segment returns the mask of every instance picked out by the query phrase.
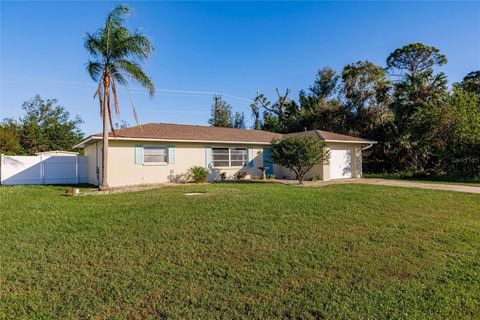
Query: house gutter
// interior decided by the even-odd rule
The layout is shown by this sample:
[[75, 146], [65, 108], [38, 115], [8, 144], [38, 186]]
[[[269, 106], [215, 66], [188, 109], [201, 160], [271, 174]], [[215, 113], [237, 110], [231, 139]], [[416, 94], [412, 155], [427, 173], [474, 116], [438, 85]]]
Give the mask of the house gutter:
[[[266, 146], [271, 144], [270, 142], [240, 141], [230, 141], [208, 140], [192, 140], [170, 139], [148, 138], [140, 138], [118, 137], [109, 137], [109, 140], [114, 141], [145, 141], [172, 142], [195, 143], [201, 143], [224, 144], [235, 144], [244, 145], [248, 144], [255, 145], [264, 145]], [[320, 140], [330, 143], [341, 143], [360, 144], [364, 144], [368, 143], [370, 145], [364, 149], [370, 148], [373, 144], [377, 143], [375, 141], [371, 141], [365, 140], [361, 141], [343, 140], [335, 140], [323, 139], [317, 131], [316, 134]], [[95, 136], [90, 136], [79, 143], [72, 148], [80, 149], [85, 147], [85, 144], [92, 140], [101, 140], [103, 137]]]
[[376, 142], [371, 142], [373, 143], [369, 143], [366, 147], [361, 148], [361, 152], [362, 151], [366, 150], [372, 147]]
[[[229, 141], [207, 140], [192, 140], [170, 139], [146, 138], [138, 138], [116, 137], [109, 137], [109, 141], [148, 141], [169, 142], [173, 142], [196, 143], [204, 143], [227, 144], [239, 144], [246, 145], [244, 144], [261, 145], [270, 145], [270, 142], [241, 141]], [[91, 136], [82, 141], [72, 148], [84, 148], [85, 144], [92, 140], [100, 140], [103, 138], [95, 136]]]

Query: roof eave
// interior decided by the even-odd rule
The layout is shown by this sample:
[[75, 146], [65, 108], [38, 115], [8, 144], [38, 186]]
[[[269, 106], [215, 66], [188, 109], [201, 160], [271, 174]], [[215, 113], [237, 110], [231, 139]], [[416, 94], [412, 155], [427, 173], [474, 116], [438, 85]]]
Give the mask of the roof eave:
[[[204, 143], [227, 144], [241, 144], [246, 145], [244, 144], [257, 145], [270, 145], [270, 142], [246, 141], [235, 141], [213, 140], [202, 140], [172, 139], [150, 138], [144, 138], [122, 137], [109, 137], [109, 141], [145, 141], [172, 142], [195, 143]], [[100, 136], [90, 136], [85, 139], [73, 147], [73, 148], [77, 149], [81, 149], [86, 147], [90, 141], [95, 140], [100, 140], [103, 138]]]
[[325, 142], [336, 143], [347, 143], [364, 144], [375, 144], [378, 142], [376, 141], [362, 140], [362, 141], [344, 140], [337, 140], [327, 139], [323, 139], [321, 140]]

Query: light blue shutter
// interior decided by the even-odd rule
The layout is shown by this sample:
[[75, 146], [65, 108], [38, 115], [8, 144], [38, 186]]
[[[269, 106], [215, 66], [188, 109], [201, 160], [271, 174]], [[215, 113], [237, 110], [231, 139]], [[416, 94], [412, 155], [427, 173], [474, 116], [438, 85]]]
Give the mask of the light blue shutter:
[[139, 144], [135, 145], [135, 164], [139, 165], [142, 164], [143, 164], [143, 145]]
[[251, 167], [251, 169], [254, 165], [254, 161], [253, 150], [252, 148], [248, 148], [248, 167]]
[[274, 164], [271, 157], [271, 149], [269, 148], [264, 148], [263, 151], [263, 166], [266, 167], [267, 167], [266, 173], [267, 175], [271, 175], [274, 174]]
[[205, 149], [205, 162], [206, 168], [208, 168], [209, 169], [213, 167], [212, 162], [212, 148], [210, 146], [206, 146]]
[[171, 164], [175, 164], [175, 146], [168, 146], [168, 163]]

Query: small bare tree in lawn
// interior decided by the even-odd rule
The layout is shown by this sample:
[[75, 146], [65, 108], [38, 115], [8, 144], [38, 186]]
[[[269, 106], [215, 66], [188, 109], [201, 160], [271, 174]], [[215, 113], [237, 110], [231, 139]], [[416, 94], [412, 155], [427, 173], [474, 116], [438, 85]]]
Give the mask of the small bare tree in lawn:
[[276, 139], [271, 142], [271, 155], [273, 162], [278, 164], [295, 172], [296, 176], [299, 181], [299, 184], [303, 184], [303, 179], [306, 173], [316, 165], [322, 163], [328, 162], [330, 156], [325, 144], [316, 137], [311, 137], [292, 136], [281, 139]]

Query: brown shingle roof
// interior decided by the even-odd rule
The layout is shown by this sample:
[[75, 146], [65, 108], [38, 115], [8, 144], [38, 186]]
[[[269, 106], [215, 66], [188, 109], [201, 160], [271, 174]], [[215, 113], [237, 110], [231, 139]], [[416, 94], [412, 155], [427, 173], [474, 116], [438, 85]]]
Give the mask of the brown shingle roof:
[[299, 132], [287, 134], [288, 135], [297, 135], [306, 136], [316, 136], [320, 138], [321, 140], [330, 141], [354, 142], [367, 143], [371, 143], [375, 141], [372, 141], [352, 136], [345, 135], [321, 130], [313, 130], [309, 131]]
[[[232, 128], [215, 127], [205, 126], [157, 123], [150, 123], [123, 129], [115, 130], [115, 137], [136, 138], [156, 139], [169, 140], [189, 140], [200, 141], [251, 142], [269, 143], [272, 139], [281, 137], [283, 135], [261, 130], [252, 130]], [[101, 133], [98, 133], [93, 136], [101, 136]]]
[[[115, 137], [133, 139], [141, 141], [143, 139], [157, 139], [165, 141], [183, 141], [222, 142], [231, 142], [269, 144], [272, 139], [291, 135], [316, 136], [325, 141], [334, 141], [360, 143], [373, 143], [371, 141], [351, 136], [343, 135], [325, 131], [317, 130], [293, 133], [285, 135], [266, 131], [216, 127], [192, 125], [171, 124], [163, 123], [150, 123], [128, 128], [115, 130]], [[102, 133], [97, 133], [80, 142], [75, 148], [82, 148], [93, 139], [99, 140], [102, 137]], [[113, 137], [112, 132], [109, 137]]]

